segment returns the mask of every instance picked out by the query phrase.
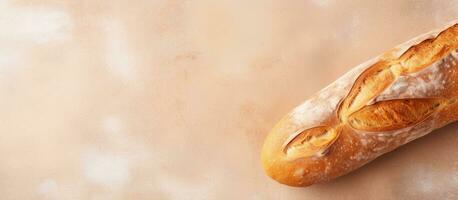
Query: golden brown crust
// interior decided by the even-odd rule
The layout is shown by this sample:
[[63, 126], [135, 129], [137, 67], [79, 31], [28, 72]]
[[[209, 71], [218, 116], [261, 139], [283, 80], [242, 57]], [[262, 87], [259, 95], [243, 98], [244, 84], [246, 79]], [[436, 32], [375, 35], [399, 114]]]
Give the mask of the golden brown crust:
[[421, 136], [458, 119], [458, 24], [456, 22], [442, 30], [435, 31], [419, 37], [406, 43], [387, 53], [357, 67], [298, 107], [282, 119], [273, 129], [265, 141], [261, 155], [264, 168], [267, 174], [279, 182], [293, 186], [305, 186], [329, 180], [347, 173], [369, 162], [377, 157]]
[[431, 115], [434, 111], [438, 110], [441, 104], [444, 100], [437, 98], [431, 98], [427, 99], [398, 99], [378, 102], [372, 105], [366, 106], [355, 112], [349, 117], [348, 123], [353, 129], [374, 132], [381, 131], [387, 131], [396, 130], [416, 124], [422, 121]]
[[372, 66], [362, 73], [356, 81], [348, 96], [345, 98], [340, 106], [338, 111], [340, 119], [345, 122], [348, 116], [349, 115], [364, 106], [366, 102], [367, 102], [381, 92], [393, 82], [395, 78], [395, 76], [388, 66], [387, 62], [381, 61]]

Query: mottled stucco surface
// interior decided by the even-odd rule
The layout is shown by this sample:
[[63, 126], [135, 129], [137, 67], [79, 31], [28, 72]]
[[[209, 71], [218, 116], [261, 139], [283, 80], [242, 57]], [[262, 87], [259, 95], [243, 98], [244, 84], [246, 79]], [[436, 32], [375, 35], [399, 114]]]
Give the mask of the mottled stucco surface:
[[197, 199], [323, 199], [458, 199], [458, 124], [452, 124], [410, 143], [354, 172], [329, 183], [305, 188], [294, 188], [278, 184], [264, 175], [259, 159], [262, 142], [268, 131], [285, 113], [353, 67], [417, 35], [428, 31], [458, 17], [458, 1], [347, 1], [325, 0], [293, 1], [268, 1], [154, 0], [120, 1], [84, 0], [78, 1], [44, 0], [0, 0], [0, 195], [3, 200], [30, 199], [114, 199]]

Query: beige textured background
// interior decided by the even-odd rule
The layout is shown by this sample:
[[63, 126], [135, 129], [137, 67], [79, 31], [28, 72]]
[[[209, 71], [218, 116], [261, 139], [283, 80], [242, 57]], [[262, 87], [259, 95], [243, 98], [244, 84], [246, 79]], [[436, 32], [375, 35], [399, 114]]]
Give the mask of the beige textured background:
[[400, 43], [458, 17], [458, 1], [400, 1], [274, 0], [239, 1], [145, 0], [128, 1], [76, 0], [72, 1], [52, 0], [0, 0], [0, 200], [35, 199], [143, 200], [150, 199], [246, 199], [250, 200], [291, 199], [458, 199], [458, 124], [452, 124], [380, 158], [359, 170], [329, 183], [305, 188], [292, 188], [278, 184], [264, 175], [259, 162], [260, 147], [267, 132], [282, 115], [356, 65]]

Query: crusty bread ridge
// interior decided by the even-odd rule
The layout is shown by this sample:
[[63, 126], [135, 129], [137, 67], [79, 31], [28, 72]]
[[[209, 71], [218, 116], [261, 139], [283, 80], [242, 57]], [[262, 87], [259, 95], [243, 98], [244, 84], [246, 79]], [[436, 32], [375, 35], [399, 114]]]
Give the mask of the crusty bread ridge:
[[278, 122], [266, 138], [262, 150], [261, 160], [266, 174], [281, 183], [293, 186], [305, 186], [326, 181], [351, 172], [381, 155], [458, 119], [458, 21], [454, 21], [443, 28], [421, 35], [387, 52], [356, 67], [297, 107]]

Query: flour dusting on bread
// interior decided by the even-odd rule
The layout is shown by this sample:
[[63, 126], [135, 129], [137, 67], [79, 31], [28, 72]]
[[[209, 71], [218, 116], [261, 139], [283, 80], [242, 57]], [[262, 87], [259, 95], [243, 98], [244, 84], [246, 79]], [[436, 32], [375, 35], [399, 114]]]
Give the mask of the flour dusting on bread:
[[418, 72], [399, 77], [393, 84], [372, 101], [368, 104], [372, 104], [380, 101], [384, 101], [393, 99], [408, 98], [422, 98], [435, 97], [439, 95], [445, 88], [444, 86], [447, 82], [446, 75], [448, 68], [452, 68], [449, 63], [453, 63], [457, 62], [458, 56], [457, 58], [458, 52], [455, 50], [447, 56], [437, 61], [428, 67]]

